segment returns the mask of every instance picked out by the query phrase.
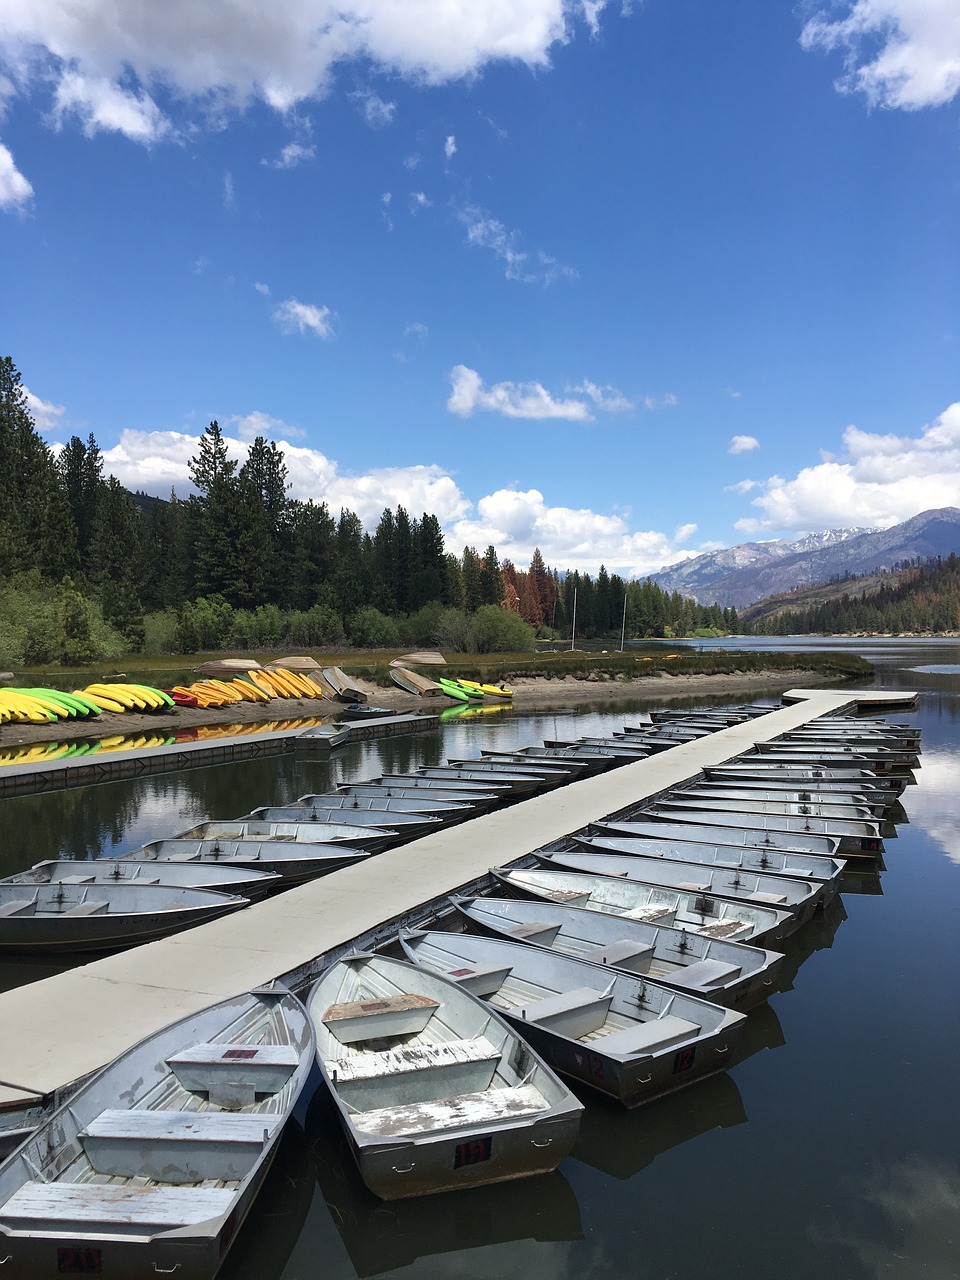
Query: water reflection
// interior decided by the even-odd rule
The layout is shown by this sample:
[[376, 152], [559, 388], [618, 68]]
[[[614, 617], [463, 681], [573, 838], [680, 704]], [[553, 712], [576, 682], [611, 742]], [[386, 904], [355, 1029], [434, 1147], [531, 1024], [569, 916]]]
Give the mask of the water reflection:
[[[495, 1184], [441, 1195], [388, 1202], [380, 1201], [367, 1190], [358, 1174], [338, 1120], [326, 1096], [320, 1096], [311, 1110], [306, 1131], [313, 1148], [315, 1178], [358, 1277], [370, 1276], [404, 1267], [428, 1255], [441, 1255], [503, 1243], [575, 1241], [583, 1239], [580, 1209], [575, 1193], [560, 1171], [512, 1183]], [[468, 1264], [456, 1268], [472, 1275]], [[523, 1269], [517, 1264], [510, 1271], [520, 1274]]]
[[960, 864], [960, 811], [956, 799], [960, 791], [960, 750], [924, 749], [921, 784], [910, 793], [910, 807], [914, 823], [928, 835], [949, 859]]
[[851, 1182], [845, 1188], [851, 1203], [835, 1208], [827, 1222], [815, 1222], [808, 1227], [808, 1235], [815, 1244], [833, 1251], [839, 1248], [852, 1254], [861, 1262], [864, 1275], [889, 1280], [912, 1280], [921, 1275], [927, 1280], [956, 1280], [958, 1273], [958, 1242], [960, 1238], [960, 1168], [954, 1163], [931, 1161], [919, 1157], [871, 1172], [865, 1179]]

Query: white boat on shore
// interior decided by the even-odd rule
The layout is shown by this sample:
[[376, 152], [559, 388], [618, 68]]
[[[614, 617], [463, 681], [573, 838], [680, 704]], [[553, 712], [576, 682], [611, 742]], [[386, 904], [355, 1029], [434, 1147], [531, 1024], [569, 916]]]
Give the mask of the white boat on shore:
[[415, 964], [476, 989], [494, 1012], [506, 1018], [554, 1069], [631, 1107], [724, 1069], [747, 1021], [745, 1016], [689, 994], [667, 988], [642, 978], [524, 944], [460, 933], [411, 931], [400, 934], [404, 950]]
[[678, 929], [538, 899], [454, 896], [450, 900], [474, 927], [510, 941], [520, 941], [581, 959], [643, 976], [675, 989], [687, 991], [725, 1006], [745, 1010], [769, 998], [783, 960], [782, 954], [757, 947], [716, 939]]
[[375, 1195], [388, 1200], [461, 1189], [549, 1172], [571, 1151], [579, 1130], [582, 1106], [532, 1049], [465, 985], [384, 955], [356, 954], [336, 963], [320, 977], [306, 1004], [316, 1032], [318, 1060], [364, 1182]]
[[157, 884], [100, 882], [75, 884], [60, 882], [33, 884], [0, 884], [0, 950], [58, 953], [121, 948], [157, 939], [248, 906], [247, 897], [205, 889]]
[[280, 987], [235, 997], [188, 1017], [145, 1039], [91, 1077], [0, 1165], [0, 1267], [5, 1280], [51, 1280], [66, 1273], [102, 1274], [124, 1280], [156, 1280], [157, 1274], [175, 1274], [179, 1280], [208, 1280], [217, 1274], [270, 1166], [282, 1131], [309, 1077], [316, 1049], [311, 1026], [301, 1004]]

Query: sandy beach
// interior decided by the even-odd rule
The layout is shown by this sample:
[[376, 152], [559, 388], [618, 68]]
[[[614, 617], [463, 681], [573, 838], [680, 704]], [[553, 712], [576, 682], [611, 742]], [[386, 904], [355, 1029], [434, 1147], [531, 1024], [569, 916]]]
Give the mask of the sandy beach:
[[[604, 709], [645, 700], [667, 701], [674, 698], [702, 698], [706, 704], [714, 697], [741, 696], [746, 700], [758, 696], [771, 696], [793, 687], [824, 684], [822, 677], [805, 670], [735, 675], [660, 675], [643, 679], [606, 681], [587, 678], [520, 678], [510, 685], [514, 693], [511, 705], [520, 712], [566, 708]], [[0, 749], [28, 744], [101, 738], [118, 735], [171, 734], [207, 726], [239, 725], [246, 729], [257, 724], [291, 727], [301, 719], [337, 720], [340, 704], [326, 700], [274, 699], [269, 703], [240, 702], [221, 708], [180, 708], [160, 714], [104, 713], [97, 719], [63, 720], [47, 724], [0, 724]], [[456, 704], [446, 697], [416, 697], [395, 687], [385, 688], [358, 679], [357, 684], [368, 694], [368, 704], [405, 712], [438, 712]]]

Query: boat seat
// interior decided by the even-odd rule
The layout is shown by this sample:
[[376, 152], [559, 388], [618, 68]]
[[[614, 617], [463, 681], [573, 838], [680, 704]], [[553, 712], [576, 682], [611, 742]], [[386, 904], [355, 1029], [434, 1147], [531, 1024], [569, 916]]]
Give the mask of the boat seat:
[[740, 975], [742, 967], [721, 961], [707, 958], [672, 972], [668, 976], [670, 983], [694, 990], [712, 988], [725, 983]]
[[589, 902], [591, 896], [590, 892], [570, 889], [551, 889], [549, 892], [550, 899], [560, 904], [573, 905], [580, 905]]
[[505, 930], [510, 936], [522, 940], [527, 940], [548, 945], [552, 943], [562, 926], [558, 923], [539, 922], [513, 924]]
[[157, 1111], [130, 1108], [103, 1111], [80, 1132], [79, 1139], [92, 1166], [99, 1174], [132, 1178], [141, 1177], [169, 1183], [196, 1183], [208, 1179], [239, 1181], [253, 1169], [266, 1143], [281, 1122], [279, 1116], [212, 1111]]
[[587, 961], [617, 967], [632, 968], [638, 963], [649, 959], [653, 955], [654, 947], [634, 940], [620, 939], [593, 949], [583, 956]]
[[331, 1033], [345, 1045], [372, 1039], [415, 1035], [423, 1030], [439, 1006], [439, 1002], [433, 998], [414, 993], [402, 993], [391, 997], [342, 1002], [331, 1005], [322, 1016], [322, 1021]]
[[478, 1093], [469, 1093], [421, 1103], [380, 1108], [352, 1117], [353, 1124], [363, 1132], [382, 1138], [411, 1134], [420, 1134], [460, 1128], [469, 1130], [543, 1112], [549, 1109], [549, 1103], [533, 1084], [525, 1084], [513, 1088], [491, 1089]]
[[676, 1015], [669, 1014], [639, 1023], [595, 1039], [591, 1043], [604, 1052], [619, 1055], [632, 1055], [642, 1053], [651, 1053], [687, 1039], [697, 1034], [701, 1029], [699, 1025]]
[[636, 920], [644, 922], [652, 922], [674, 914], [674, 908], [660, 904], [651, 904], [632, 908], [621, 913], [623, 918]]
[[93, 915], [107, 912], [108, 903], [104, 900], [93, 900], [79, 903], [61, 912], [62, 916], [80, 917]]
[[605, 1022], [612, 1000], [612, 994], [604, 995], [596, 989], [583, 987], [557, 993], [510, 1010], [512, 1016], [534, 1023], [575, 1039], [598, 1029]]
[[294, 1045], [244, 1044], [221, 1042], [196, 1044], [170, 1056], [167, 1063], [183, 1087], [191, 1092], [207, 1094], [211, 1103], [230, 1111], [254, 1103], [257, 1094], [266, 1095], [277, 1093], [284, 1087], [298, 1065], [299, 1055]]
[[0, 918], [10, 917], [16, 915], [30, 907], [35, 906], [36, 902], [36, 897], [29, 899], [19, 899], [11, 900], [0, 905]]
[[104, 1226], [108, 1226], [112, 1234], [141, 1235], [152, 1231], [191, 1225], [219, 1217], [228, 1211], [236, 1193], [231, 1189], [170, 1186], [113, 1185], [90, 1183], [52, 1183], [30, 1181], [23, 1184], [0, 1208], [0, 1221], [12, 1230], [42, 1230], [46, 1227], [61, 1233], [72, 1231], [102, 1235]]
[[373, 1108], [387, 1096], [397, 1098], [404, 1104], [421, 1102], [465, 1092], [481, 1092], [489, 1087], [501, 1058], [501, 1052], [482, 1035], [476, 1038], [439, 1043], [417, 1044], [381, 1052], [358, 1053], [342, 1059], [326, 1061], [325, 1065], [341, 1100], [361, 1111]]
[[749, 931], [750, 926], [746, 922], [734, 919], [722, 919], [706, 924], [697, 926], [697, 932], [705, 936], [716, 938], [731, 938], [741, 933]]
[[773, 904], [782, 904], [787, 902], [787, 895], [779, 894], [758, 891], [747, 895], [751, 901], [755, 901]]
[[74, 874], [76, 875], [60, 876], [58, 883], [76, 885], [95, 883], [95, 876], [91, 874], [81, 875], [83, 874]]
[[678, 888], [685, 891], [701, 894], [709, 891], [711, 886], [709, 882], [695, 882], [689, 881], [687, 882], [678, 882]]
[[461, 967], [447, 972], [446, 976], [474, 995], [482, 997], [491, 995], [498, 991], [512, 970], [510, 965], [478, 965], [471, 967]]

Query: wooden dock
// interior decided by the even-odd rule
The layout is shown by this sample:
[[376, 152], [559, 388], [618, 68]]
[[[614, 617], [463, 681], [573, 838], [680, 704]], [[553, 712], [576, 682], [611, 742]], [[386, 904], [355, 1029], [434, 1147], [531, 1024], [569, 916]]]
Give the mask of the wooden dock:
[[491, 866], [507, 864], [606, 815], [656, 795], [816, 717], [856, 707], [881, 713], [904, 704], [904, 693], [794, 690], [795, 702], [750, 721], [437, 832], [184, 933], [104, 958], [54, 977], [1, 993], [0, 1112], [24, 1114], [165, 1025], [222, 999], [279, 977], [300, 986], [346, 948], [384, 936], [401, 921], [415, 921], [448, 895], [483, 878]]

